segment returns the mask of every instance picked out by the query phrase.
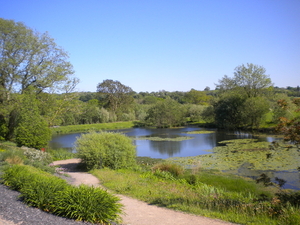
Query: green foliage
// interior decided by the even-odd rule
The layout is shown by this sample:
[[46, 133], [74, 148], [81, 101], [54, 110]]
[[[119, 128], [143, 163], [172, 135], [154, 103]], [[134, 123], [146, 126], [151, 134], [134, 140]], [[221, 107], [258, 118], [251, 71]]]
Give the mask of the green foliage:
[[[291, 119], [289, 119], [285, 117], [281, 117], [280, 119], [280, 123], [277, 125], [276, 130], [284, 135], [284, 139], [287, 141], [291, 141], [291, 142], [296, 144], [299, 148], [300, 140], [300, 98], [295, 98], [293, 101], [294, 107], [298, 107], [295, 111], [294, 117]], [[289, 110], [290, 106], [287, 101], [283, 100], [278, 101], [279, 106], [283, 108], [285, 110]]]
[[245, 102], [244, 101], [243, 112], [244, 112], [243, 115], [245, 123], [246, 124], [252, 128], [259, 128], [264, 116], [269, 112], [270, 105], [268, 100], [266, 98], [262, 97], [250, 97], [252, 98], [247, 98]]
[[158, 128], [173, 127], [185, 124], [186, 121], [185, 116], [186, 113], [183, 106], [176, 101], [170, 98], [167, 98], [166, 100], [158, 102], [147, 111], [147, 115], [145, 119], [146, 123], [151, 126], [154, 126]]
[[82, 221], [82, 220], [93, 223], [108, 223], [114, 220], [119, 217], [118, 213], [121, 213], [121, 204], [117, 202], [120, 200], [119, 198], [110, 194], [106, 191], [99, 188], [95, 188], [84, 185], [80, 185], [79, 187], [75, 187], [69, 188], [64, 191], [59, 192], [56, 196], [55, 201], [56, 201], [55, 208], [54, 212], [60, 216]]
[[2, 177], [5, 185], [9, 186], [13, 189], [21, 192], [21, 196], [28, 205], [37, 207], [44, 211], [68, 218], [95, 223], [108, 223], [117, 220], [121, 211], [121, 205], [118, 198], [99, 188], [89, 187], [84, 185], [77, 187], [72, 186], [66, 183], [66, 181], [30, 166], [15, 165], [5, 168]]
[[233, 79], [226, 76], [224, 76], [216, 87], [221, 91], [220, 99], [214, 103], [214, 112], [216, 125], [221, 128], [233, 129], [247, 127], [254, 128], [258, 128], [263, 120], [265, 115], [268, 113], [270, 104], [268, 98], [272, 90], [272, 86], [271, 79], [265, 74], [265, 70], [263, 67], [251, 64], [238, 66], [235, 70]]
[[185, 101], [188, 103], [202, 105], [208, 105], [210, 101], [212, 98], [213, 97], [208, 95], [204, 92], [206, 91], [198, 91], [194, 89], [191, 89], [190, 91], [186, 93], [185, 97]]
[[97, 85], [97, 92], [101, 95], [103, 99], [101, 103], [104, 107], [109, 109], [118, 116], [118, 120], [122, 113], [127, 113], [131, 109], [134, 102], [134, 100], [132, 96], [133, 90], [129, 87], [124, 85], [118, 81], [115, 81], [108, 79]]
[[130, 168], [136, 165], [135, 159], [136, 155], [136, 151], [135, 147], [132, 143], [132, 140], [124, 135], [119, 133], [103, 132], [100, 133], [93, 132], [81, 135], [76, 142], [76, 148], [78, 157], [81, 158], [83, 163], [85, 163], [88, 169], [109, 167], [113, 169], [126, 168]]
[[214, 104], [214, 108], [215, 122], [218, 127], [223, 128], [235, 129], [240, 127], [244, 125], [245, 123], [243, 115], [243, 111], [244, 101], [246, 100], [245, 97], [235, 94], [233, 95], [225, 96], [218, 101]]
[[[267, 192], [265, 187], [258, 185], [253, 181], [246, 180], [235, 176], [230, 176], [222, 173], [217, 174], [213, 171], [202, 171], [195, 174], [191, 174], [186, 171], [185, 175], [177, 177], [168, 172], [158, 170], [154, 173], [150, 172], [141, 172], [129, 170], [119, 170], [115, 171], [106, 169], [104, 170], [95, 170], [91, 172], [104, 182], [102, 183], [107, 187], [119, 193], [124, 194], [140, 199], [149, 203], [169, 208], [186, 212], [220, 219], [240, 224], [291, 224], [295, 225], [299, 224], [299, 207], [292, 206], [288, 204], [282, 204], [274, 198], [272, 193]], [[262, 194], [267, 195], [267, 198], [261, 198]]]
[[10, 150], [1, 151], [0, 154], [0, 161], [5, 161], [11, 164], [22, 164], [26, 158], [24, 155], [23, 151], [19, 149], [15, 148], [14, 148]]
[[75, 157], [75, 153], [73, 153], [66, 149], [58, 149], [54, 150], [50, 149], [46, 151], [52, 156], [53, 161], [63, 160], [70, 159], [74, 158]]
[[239, 92], [239, 93], [247, 96], [247, 98], [262, 96], [272, 84], [271, 80], [268, 75], [265, 74], [266, 72], [265, 68], [261, 66], [255, 65], [251, 63], [246, 65], [243, 64], [235, 68], [234, 76], [235, 77], [231, 78], [226, 75], [220, 80], [217, 88], [223, 91], [229, 90], [233, 90]]
[[18, 146], [26, 146], [32, 148], [41, 149], [47, 145], [51, 138], [51, 132], [46, 121], [39, 114], [39, 113], [35, 97], [31, 94], [27, 94], [23, 96], [23, 99], [20, 112], [18, 117], [18, 121], [15, 133], [16, 138], [15, 139]]
[[189, 104], [188, 106], [187, 104], [187, 112], [186, 116], [189, 117], [190, 121], [197, 122], [201, 121], [203, 119], [202, 117], [203, 111], [208, 107], [206, 106], [193, 104]]
[[93, 124], [73, 125], [64, 126], [56, 127], [51, 128], [53, 134], [75, 133], [78, 132], [87, 132], [91, 130], [99, 131], [104, 130], [112, 130], [119, 129], [132, 128], [134, 125], [135, 124], [131, 121], [128, 122], [121, 122], [109, 123]]

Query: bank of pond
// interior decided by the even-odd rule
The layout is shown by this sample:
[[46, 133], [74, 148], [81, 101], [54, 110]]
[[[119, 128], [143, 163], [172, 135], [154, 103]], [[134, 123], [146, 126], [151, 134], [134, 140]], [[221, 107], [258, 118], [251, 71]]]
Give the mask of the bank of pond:
[[[250, 133], [238, 132], [220, 131], [216, 129], [207, 129], [195, 127], [181, 127], [183, 128], [166, 129], [132, 128], [111, 130], [114, 132], [122, 132], [127, 136], [132, 138], [135, 145], [138, 157], [142, 157], [159, 158], [179, 164], [187, 168], [199, 167], [203, 169], [214, 169], [229, 173], [251, 178], [256, 180], [261, 174], [265, 174], [273, 180], [278, 179], [282, 179], [286, 181], [282, 188], [289, 189], [300, 190], [300, 180], [299, 176], [300, 156], [299, 149], [295, 146], [281, 142], [281, 138], [273, 135], [258, 135]], [[65, 148], [76, 153], [76, 138], [80, 137], [81, 133], [65, 134], [55, 135], [50, 143], [51, 148], [56, 149]]]

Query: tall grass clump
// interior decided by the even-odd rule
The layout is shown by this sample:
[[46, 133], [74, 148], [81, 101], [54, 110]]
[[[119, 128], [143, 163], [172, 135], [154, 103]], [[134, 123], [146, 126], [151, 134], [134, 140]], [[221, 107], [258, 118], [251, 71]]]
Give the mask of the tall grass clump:
[[50, 149], [47, 151], [52, 157], [54, 161], [62, 160], [71, 159], [75, 157], [75, 153], [70, 152], [68, 149], [65, 149], [61, 148], [59, 149], [55, 149], [57, 150], [51, 149]]
[[156, 172], [157, 171], [162, 171], [171, 173], [173, 176], [177, 177], [183, 174], [184, 172], [184, 168], [181, 166], [177, 164], [166, 162], [162, 162], [157, 164], [152, 167], [152, 171]]
[[56, 207], [54, 211], [57, 215], [73, 219], [80, 221], [84, 220], [85, 221], [95, 223], [108, 223], [117, 219], [118, 219], [118, 214], [120, 214], [122, 205], [118, 203], [119, 198], [110, 194], [106, 191], [99, 188], [90, 187], [85, 185], [81, 185], [77, 187], [73, 187], [69, 188], [62, 192], [59, 192], [56, 197]]
[[106, 167], [113, 169], [127, 168], [131, 168], [137, 165], [135, 160], [136, 154], [136, 150], [133, 144], [131, 139], [120, 133], [104, 132], [97, 133], [95, 132], [89, 132], [91, 133], [81, 135], [77, 140], [76, 143], [77, 156], [82, 159], [82, 162], [86, 165], [87, 169], [98, 169]]
[[119, 215], [121, 212], [122, 206], [119, 202], [119, 198], [116, 197], [104, 190], [99, 188], [89, 187], [84, 185], [77, 187], [69, 185], [65, 180], [40, 170], [31, 166], [21, 165], [12, 165], [4, 169], [4, 174], [1, 176], [4, 184], [21, 193], [20, 198], [26, 203], [31, 206], [36, 207], [44, 211], [68, 218], [83, 221], [94, 223], [108, 223], [119, 220]]

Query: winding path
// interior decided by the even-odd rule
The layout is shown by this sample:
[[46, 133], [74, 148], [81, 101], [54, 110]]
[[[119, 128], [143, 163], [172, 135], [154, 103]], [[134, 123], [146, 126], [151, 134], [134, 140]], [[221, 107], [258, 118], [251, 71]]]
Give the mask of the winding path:
[[[147, 204], [147, 203], [122, 195], [118, 195], [121, 199], [120, 203], [124, 205], [124, 213], [125, 213], [122, 217], [124, 225], [229, 225], [234, 223], [226, 222], [219, 220], [188, 214], [181, 212], [176, 211]], [[95, 187], [100, 186], [99, 181], [96, 177], [91, 174], [83, 172], [79, 172], [76, 168], [81, 161], [78, 159], [71, 159], [67, 160], [55, 161], [54, 164], [66, 169], [66, 173], [71, 177], [67, 178], [68, 182], [75, 185], [85, 184], [95, 186]]]

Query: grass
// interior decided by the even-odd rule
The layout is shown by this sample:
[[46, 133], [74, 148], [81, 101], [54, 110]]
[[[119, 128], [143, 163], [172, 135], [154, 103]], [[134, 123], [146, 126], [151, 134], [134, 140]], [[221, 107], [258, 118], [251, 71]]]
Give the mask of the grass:
[[[281, 203], [279, 199], [274, 195], [276, 189], [271, 189], [255, 183], [255, 181], [246, 179], [232, 175], [225, 174], [215, 170], [205, 170], [201, 169], [195, 170], [185, 170], [184, 174], [174, 175], [168, 171], [170, 168], [163, 170], [167, 166], [161, 166], [166, 163], [159, 162], [159, 166], [154, 165], [152, 171], [148, 168], [151, 161], [146, 159], [138, 159], [142, 166], [142, 170], [112, 170], [108, 169], [96, 170], [90, 171], [101, 180], [103, 185], [116, 193], [130, 196], [139, 199], [148, 203], [172, 209], [223, 220], [241, 224], [299, 224], [300, 220], [299, 207]], [[161, 170], [156, 168], [163, 168]], [[149, 165], [146, 161], [149, 161]]]
[[107, 130], [122, 129], [130, 128], [134, 127], [134, 123], [133, 121], [130, 121], [126, 122], [122, 122], [108, 123], [90, 124], [76, 125], [72, 125], [56, 127], [51, 128], [53, 134], [63, 134], [72, 133], [83, 132], [87, 132], [91, 130], [99, 131], [103, 130]]

